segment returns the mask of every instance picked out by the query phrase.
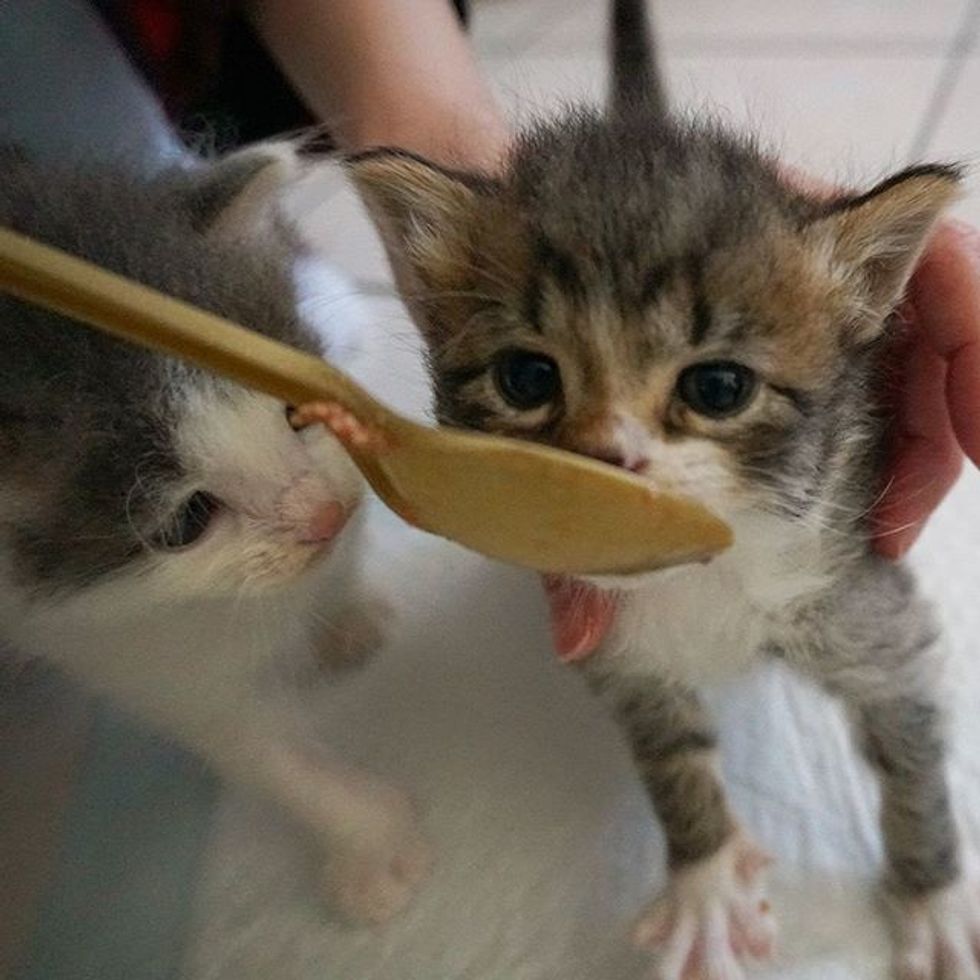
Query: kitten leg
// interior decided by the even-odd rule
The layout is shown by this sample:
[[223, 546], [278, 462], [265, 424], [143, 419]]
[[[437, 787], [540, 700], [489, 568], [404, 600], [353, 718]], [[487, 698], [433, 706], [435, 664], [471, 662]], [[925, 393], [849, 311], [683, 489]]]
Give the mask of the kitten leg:
[[741, 980], [743, 960], [764, 958], [771, 954], [775, 929], [762, 889], [762, 872], [770, 859], [737, 828], [717, 772], [715, 732], [695, 693], [680, 685], [649, 679], [641, 689], [618, 694], [613, 703], [626, 730], [642, 778], [666, 833], [670, 874], [667, 890], [644, 911], [634, 929], [634, 943], [657, 954], [657, 977], [661, 980]]
[[274, 738], [239, 731], [238, 738], [222, 747], [211, 745], [207, 754], [219, 770], [273, 798], [311, 831], [326, 855], [323, 882], [328, 903], [345, 918], [360, 924], [381, 924], [402, 911], [430, 870], [431, 851], [419, 828], [413, 805], [405, 794], [357, 770], [309, 755]]
[[854, 712], [866, 755], [876, 771], [881, 787], [881, 822], [888, 864], [888, 904], [895, 932], [896, 952], [896, 973], [900, 980], [980, 980], [980, 888], [962, 874], [960, 846], [947, 788], [941, 713], [932, 700], [922, 695], [897, 697], [863, 704]]
[[[848, 705], [862, 751], [875, 772], [881, 788], [880, 821], [887, 863], [887, 904], [894, 931], [896, 976], [902, 980], [980, 980], [980, 894], [963, 873], [961, 847], [948, 790], [942, 713], [934, 684], [942, 671], [938, 632], [927, 607], [915, 595], [909, 578], [890, 568], [888, 578], [879, 571], [867, 588], [853, 588], [823, 619], [837, 626], [831, 640], [798, 664]], [[867, 632], [868, 609], [877, 609], [874, 631]]]
[[323, 853], [323, 887], [330, 904], [345, 917], [357, 923], [381, 924], [404, 908], [429, 871], [430, 853], [407, 795], [373, 777], [332, 758], [306, 732], [302, 716], [288, 698], [280, 702], [255, 689], [256, 679], [250, 671], [242, 675], [240, 646], [227, 652], [235, 655], [229, 664], [219, 643], [210, 661], [195, 657], [188, 661], [147, 659], [139, 675], [127, 667], [113, 674], [103, 673], [97, 686], [92, 671], [86, 671], [91, 685], [114, 696], [160, 730], [171, 735], [209, 763], [222, 777], [270, 798], [307, 829]]

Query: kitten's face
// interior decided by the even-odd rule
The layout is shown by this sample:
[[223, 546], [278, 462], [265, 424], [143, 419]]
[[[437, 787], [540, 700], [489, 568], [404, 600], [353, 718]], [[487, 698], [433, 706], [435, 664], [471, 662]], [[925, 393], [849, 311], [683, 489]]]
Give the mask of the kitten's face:
[[476, 287], [488, 297], [481, 309], [463, 320], [448, 344], [435, 346], [431, 354], [442, 420], [548, 443], [622, 466], [648, 479], [657, 488], [695, 496], [727, 514], [771, 501], [774, 488], [801, 462], [798, 451], [809, 408], [833, 382], [841, 355], [834, 326], [848, 315], [828, 254], [776, 226], [759, 240], [737, 241], [690, 261], [685, 254], [656, 260], [632, 296], [617, 295], [610, 266], [586, 257], [576, 243], [539, 232], [533, 237], [538, 260], [516, 272], [512, 289], [495, 291], [487, 280]]
[[[84, 419], [74, 435], [80, 457], [66, 456], [63, 442], [72, 435], [35, 430], [27, 435], [39, 449], [1, 483], [0, 523], [13, 546], [16, 581], [30, 592], [56, 595], [127, 577], [144, 602], [257, 595], [290, 586], [335, 551], [360, 500], [361, 477], [340, 445], [319, 426], [294, 432], [282, 402], [170, 366], [167, 383], [155, 389], [151, 379], [140, 405], [124, 405], [117, 419]], [[67, 429], [71, 421], [53, 421]]]
[[258, 594], [289, 585], [333, 552], [359, 502], [363, 486], [359, 474], [340, 445], [318, 425], [298, 432], [291, 427], [282, 404], [270, 398], [233, 387], [220, 392], [207, 382], [184, 392], [173, 445], [181, 476], [158, 487], [157, 504], [142, 533], [147, 547], [140, 574], [168, 595]]
[[[361, 492], [360, 475], [337, 442], [319, 427], [294, 432], [284, 404], [108, 338], [39, 309], [0, 296], [0, 344], [6, 352], [0, 367], [0, 540], [16, 586], [38, 597], [72, 594], [104, 582], [130, 581], [140, 604], [180, 599], [264, 593], [290, 586], [338, 547]], [[287, 342], [320, 354], [320, 341], [297, 317], [293, 276], [298, 250], [290, 235], [259, 212], [291, 166], [287, 160], [238, 157], [199, 172], [164, 175], [156, 184], [128, 186], [127, 181], [65, 175], [62, 181], [46, 180], [21, 162], [7, 163], [0, 215], [26, 231]]]
[[383, 231], [401, 281], [429, 344], [440, 420], [553, 444], [624, 466], [646, 477], [656, 487], [692, 495], [730, 519], [750, 510], [798, 514], [811, 505], [836, 454], [873, 431], [867, 418], [847, 417], [841, 405], [869, 404], [851, 397], [866, 380], [868, 353], [898, 298], [930, 225], [953, 192], [956, 175], [939, 167], [914, 171], [865, 197], [827, 206], [788, 191], [756, 153], [710, 131], [674, 133], [628, 121], [578, 116], [566, 124], [543, 129], [518, 146], [508, 172], [499, 182], [446, 172], [402, 154], [380, 152], [354, 160], [351, 167]]

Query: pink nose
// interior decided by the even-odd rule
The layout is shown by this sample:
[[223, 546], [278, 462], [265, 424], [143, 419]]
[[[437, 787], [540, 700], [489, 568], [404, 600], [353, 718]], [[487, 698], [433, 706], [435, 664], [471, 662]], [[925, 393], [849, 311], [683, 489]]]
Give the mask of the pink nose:
[[313, 515], [301, 540], [305, 543], [324, 543], [328, 542], [338, 535], [347, 522], [349, 515], [349, 511], [337, 502], [332, 502], [323, 506]]
[[620, 449], [612, 447], [603, 447], [592, 450], [586, 450], [585, 454], [608, 464], [626, 469], [632, 473], [641, 473], [649, 463], [649, 459], [638, 455], [630, 456]]

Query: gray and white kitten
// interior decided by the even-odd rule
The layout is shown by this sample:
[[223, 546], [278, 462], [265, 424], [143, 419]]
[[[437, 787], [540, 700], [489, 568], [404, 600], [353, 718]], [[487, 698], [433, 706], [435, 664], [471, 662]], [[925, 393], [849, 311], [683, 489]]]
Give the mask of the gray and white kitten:
[[896, 934], [896, 972], [916, 980], [980, 977], [980, 899], [964, 877], [946, 780], [936, 624], [908, 569], [875, 556], [867, 515], [878, 494], [884, 427], [874, 396], [891, 316], [936, 220], [957, 193], [958, 170], [933, 164], [906, 169], [867, 191], [827, 200], [800, 190], [750, 141], [706, 122], [670, 115], [659, 94], [641, 2], [614, 3], [614, 97], [609, 110], [577, 108], [522, 131], [500, 176], [451, 171], [399, 151], [377, 150], [352, 158], [348, 165], [381, 229], [400, 283], [427, 343], [440, 421], [552, 444], [628, 467], [659, 488], [697, 497], [729, 521], [737, 533], [734, 548], [708, 565], [664, 572], [633, 583], [550, 583], [557, 646], [613, 705], [667, 836], [670, 871], [668, 890], [642, 914], [636, 941], [655, 952], [661, 980], [740, 978], [744, 961], [769, 953], [773, 924], [759, 887], [766, 858], [732, 814], [718, 775], [715, 731], [695, 692], [699, 684], [777, 657], [844, 700], [882, 791], [881, 821]]
[[[367, 641], [383, 606], [365, 600], [358, 585], [361, 478], [339, 443], [319, 426], [294, 432], [282, 403], [0, 294], [0, 645], [18, 656], [44, 658], [200, 754], [222, 774], [271, 796], [311, 831], [325, 852], [324, 881], [330, 901], [344, 914], [358, 921], [381, 921], [399, 910], [427, 869], [427, 853], [404, 795], [323, 754], [302, 728], [291, 691], [305, 664], [342, 657], [346, 647]], [[344, 322], [328, 322], [322, 337], [300, 316], [295, 280], [314, 268], [276, 207], [280, 192], [300, 171], [291, 148], [262, 148], [143, 181], [114, 172], [40, 171], [16, 151], [0, 152], [0, 223], [314, 353], [342, 335]]]

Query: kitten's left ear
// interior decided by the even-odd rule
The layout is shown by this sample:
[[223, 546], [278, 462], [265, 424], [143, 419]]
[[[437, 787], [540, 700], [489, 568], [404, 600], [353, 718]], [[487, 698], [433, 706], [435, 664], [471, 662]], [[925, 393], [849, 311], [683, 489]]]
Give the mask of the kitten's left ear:
[[814, 222], [813, 228], [822, 236], [829, 234], [834, 261], [845, 269], [859, 291], [867, 315], [860, 339], [871, 339], [898, 303], [935, 224], [944, 210], [956, 197], [961, 177], [960, 169], [952, 166], [924, 165], [905, 170], [885, 180], [865, 194], [838, 202]]
[[430, 291], [449, 288], [460, 273], [461, 256], [466, 254], [464, 244], [477, 215], [480, 202], [495, 186], [491, 178], [445, 168], [402, 150], [378, 149], [350, 156], [344, 162], [381, 235], [403, 295], [412, 296]]
[[216, 164], [208, 166], [192, 185], [188, 205], [194, 225], [206, 234], [217, 237], [241, 237], [253, 234], [276, 216], [285, 189], [297, 181], [307, 169], [291, 143], [279, 142], [248, 149], [231, 155]]
[[395, 149], [376, 149], [349, 156], [345, 162], [354, 182], [361, 193], [389, 248], [410, 253], [416, 252], [424, 242], [452, 236], [461, 227], [460, 219], [472, 209], [480, 192], [490, 186], [491, 181], [478, 175], [447, 169], [406, 151]]

